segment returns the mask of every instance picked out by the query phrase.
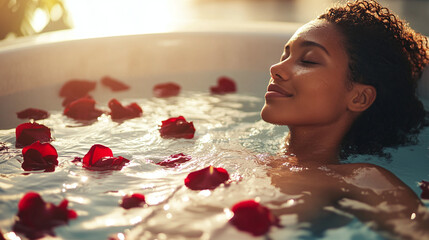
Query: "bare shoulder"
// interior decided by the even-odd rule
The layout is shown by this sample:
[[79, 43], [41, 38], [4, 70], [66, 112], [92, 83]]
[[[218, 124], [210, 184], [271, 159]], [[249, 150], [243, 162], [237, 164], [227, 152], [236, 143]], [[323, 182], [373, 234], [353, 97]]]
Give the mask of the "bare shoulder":
[[367, 174], [374, 175], [381, 175], [379, 174], [386, 175], [393, 175], [393, 173], [382, 167], [374, 164], [368, 163], [350, 163], [346, 164], [343, 164], [329, 165], [329, 168], [333, 170], [339, 174], [343, 176], [350, 176], [358, 174], [364, 172]]
[[341, 209], [358, 217], [361, 221], [375, 223], [373, 226], [376, 229], [389, 232], [393, 235], [399, 235], [401, 239], [428, 239], [429, 233], [427, 229], [429, 221], [429, 213], [413, 190], [409, 187], [390, 171], [380, 166], [366, 163], [335, 165], [331, 169], [336, 172], [343, 182], [347, 191], [347, 195], [338, 202]]
[[366, 163], [355, 163], [351, 164], [345, 164], [332, 166], [332, 169], [338, 173], [346, 183], [353, 185], [360, 188], [369, 189], [376, 191], [405, 189], [409, 189], [398, 177], [388, 170], [380, 166], [374, 164]]

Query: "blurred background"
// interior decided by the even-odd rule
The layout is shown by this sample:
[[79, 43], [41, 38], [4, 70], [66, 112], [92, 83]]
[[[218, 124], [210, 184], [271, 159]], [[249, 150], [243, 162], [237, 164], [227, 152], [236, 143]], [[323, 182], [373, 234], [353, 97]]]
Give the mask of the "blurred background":
[[[330, 0], [0, 0], [0, 41], [5, 39], [12, 40], [19, 37], [66, 29], [73, 29], [84, 32], [109, 31], [132, 31], [136, 32], [163, 31], [179, 22], [192, 21], [259, 22], [295, 22], [304, 23], [318, 16], [328, 7], [336, 3], [346, 1]], [[402, 18], [406, 19], [414, 29], [429, 36], [429, 0], [379, 0], [383, 5], [388, 7]]]

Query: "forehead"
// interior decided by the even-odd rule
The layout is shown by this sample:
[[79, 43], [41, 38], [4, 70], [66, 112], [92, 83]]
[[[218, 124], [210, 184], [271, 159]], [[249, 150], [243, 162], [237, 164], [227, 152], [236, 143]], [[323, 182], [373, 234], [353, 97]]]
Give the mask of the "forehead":
[[324, 20], [314, 20], [304, 25], [296, 31], [289, 41], [288, 44], [289, 44], [295, 41], [310, 41], [318, 43], [324, 46], [325, 48], [335, 50], [333, 49], [341, 50], [345, 50], [343, 42], [344, 37], [334, 24], [328, 22]]

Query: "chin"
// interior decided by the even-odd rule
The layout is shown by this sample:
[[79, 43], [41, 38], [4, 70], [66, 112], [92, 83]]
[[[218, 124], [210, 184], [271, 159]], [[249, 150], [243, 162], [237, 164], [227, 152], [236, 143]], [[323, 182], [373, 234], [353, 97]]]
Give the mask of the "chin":
[[261, 110], [260, 115], [263, 120], [268, 123], [279, 125], [286, 125], [282, 123], [279, 118], [279, 114], [271, 109], [270, 108], [269, 106], [265, 105], [264, 106]]

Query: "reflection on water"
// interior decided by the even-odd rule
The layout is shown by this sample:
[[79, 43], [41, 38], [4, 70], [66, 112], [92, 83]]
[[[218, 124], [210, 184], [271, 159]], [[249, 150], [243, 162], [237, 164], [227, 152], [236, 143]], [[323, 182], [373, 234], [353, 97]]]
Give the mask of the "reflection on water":
[[[0, 39], [4, 38], [9, 32], [14, 32], [16, 36], [31, 35], [36, 33], [57, 30], [72, 27], [83, 32], [92, 31], [114, 34], [118, 31], [125, 32], [150, 32], [167, 31], [181, 22], [198, 21], [225, 21], [229, 22], [242, 21], [306, 22], [318, 16], [327, 8], [338, 2], [346, 2], [346, 0], [272, 0], [268, 1], [246, 0], [231, 0], [227, 1], [209, 0], [80, 0], [0, 0]], [[379, 0], [382, 4], [410, 22], [411, 27], [424, 34], [429, 35], [429, 27], [427, 23], [429, 19], [429, 1], [413, 0]]]
[[[24, 176], [21, 168], [22, 156], [17, 148], [14, 155], [0, 155], [0, 167], [4, 176], [0, 175], [0, 186], [4, 185], [8, 187], [0, 190], [0, 228], [4, 232], [10, 232], [17, 209], [17, 204], [23, 193], [33, 191], [40, 193], [47, 202], [59, 203], [64, 197], [69, 200], [71, 209], [75, 209], [79, 217], [67, 226], [54, 230], [63, 239], [107, 239], [108, 235], [123, 231], [143, 222], [143, 228], [151, 234], [182, 234], [187, 237], [199, 237], [225, 225], [231, 215], [224, 212], [239, 199], [259, 197], [263, 200], [275, 197], [272, 191], [262, 192], [270, 188], [268, 179], [262, 177], [264, 166], [259, 166], [253, 161], [255, 153], [244, 147], [245, 143], [252, 147], [266, 145], [268, 150], [278, 146], [284, 132], [277, 131], [279, 137], [265, 140], [256, 137], [277, 127], [259, 121], [259, 113], [263, 100], [259, 97], [239, 94], [220, 96], [214, 96], [204, 92], [183, 92], [180, 96], [168, 99], [144, 98], [123, 100], [127, 102], [137, 102], [144, 110], [144, 116], [119, 123], [111, 121], [110, 116], [102, 115], [98, 121], [89, 126], [69, 127], [76, 125], [74, 121], [65, 117], [58, 111], [50, 110], [50, 117], [40, 122], [52, 128], [55, 138], [52, 143], [58, 151], [60, 163], [55, 172], [46, 173], [34, 171]], [[110, 147], [115, 155], [123, 156], [133, 161], [120, 171], [89, 171], [71, 162], [75, 156], [83, 156], [95, 142]], [[229, 187], [221, 187], [215, 191], [192, 191], [183, 186], [186, 174], [209, 165], [223, 167], [228, 170], [234, 183]], [[182, 114], [193, 121], [197, 129], [195, 139], [161, 139], [158, 130], [160, 122], [170, 116]], [[131, 193], [145, 194], [148, 206], [127, 211], [119, 207], [118, 201], [123, 195]], [[181, 152], [191, 155], [193, 160], [174, 168], [165, 168], [155, 164], [169, 155]], [[0, 140], [13, 150], [14, 131], [0, 130]], [[251, 140], [246, 136], [256, 125], [262, 124], [266, 128], [258, 129], [259, 134], [252, 134]], [[240, 185], [238, 175], [251, 184]], [[252, 172], [260, 168], [257, 175]], [[93, 96], [99, 101], [98, 95]]]

